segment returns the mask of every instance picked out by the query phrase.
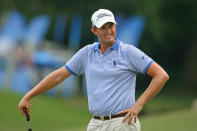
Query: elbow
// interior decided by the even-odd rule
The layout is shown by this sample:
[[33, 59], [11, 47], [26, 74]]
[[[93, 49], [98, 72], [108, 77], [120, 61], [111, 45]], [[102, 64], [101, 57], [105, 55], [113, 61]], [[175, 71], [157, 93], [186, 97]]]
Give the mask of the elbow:
[[168, 81], [169, 79], [169, 75], [165, 72], [164, 71], [163, 76], [164, 81]]
[[168, 73], [163, 70], [161, 70], [157, 72], [156, 75], [159, 79], [165, 83], [166, 82], [169, 80], [169, 75], [167, 74]]

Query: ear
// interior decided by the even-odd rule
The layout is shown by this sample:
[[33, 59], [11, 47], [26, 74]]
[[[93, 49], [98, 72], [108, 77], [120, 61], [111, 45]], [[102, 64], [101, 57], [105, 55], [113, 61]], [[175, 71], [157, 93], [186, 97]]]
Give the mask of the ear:
[[98, 34], [95, 32], [97, 32], [95, 28], [93, 27], [92, 26], [91, 30], [95, 36], [96, 35]]

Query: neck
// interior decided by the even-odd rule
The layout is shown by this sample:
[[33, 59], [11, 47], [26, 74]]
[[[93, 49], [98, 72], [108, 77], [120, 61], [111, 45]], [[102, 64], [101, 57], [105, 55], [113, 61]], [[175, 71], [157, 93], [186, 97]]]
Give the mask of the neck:
[[114, 45], [116, 41], [115, 39], [115, 41], [110, 43], [106, 43], [102, 42], [102, 44], [100, 41], [100, 49], [103, 55], [107, 49], [108, 48]]

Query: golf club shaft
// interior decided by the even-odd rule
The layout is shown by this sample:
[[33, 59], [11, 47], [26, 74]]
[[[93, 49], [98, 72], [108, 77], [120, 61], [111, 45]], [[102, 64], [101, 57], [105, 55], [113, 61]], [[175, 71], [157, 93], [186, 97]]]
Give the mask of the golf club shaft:
[[24, 108], [24, 111], [26, 115], [26, 119], [28, 123], [28, 128], [29, 126], [28, 131], [32, 131], [30, 121], [30, 116], [26, 108]]

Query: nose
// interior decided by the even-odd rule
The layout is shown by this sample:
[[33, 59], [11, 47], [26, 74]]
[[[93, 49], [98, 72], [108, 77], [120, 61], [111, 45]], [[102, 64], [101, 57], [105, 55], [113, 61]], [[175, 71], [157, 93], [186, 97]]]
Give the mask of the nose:
[[106, 28], [105, 31], [107, 33], [111, 33], [111, 29], [110, 28]]

